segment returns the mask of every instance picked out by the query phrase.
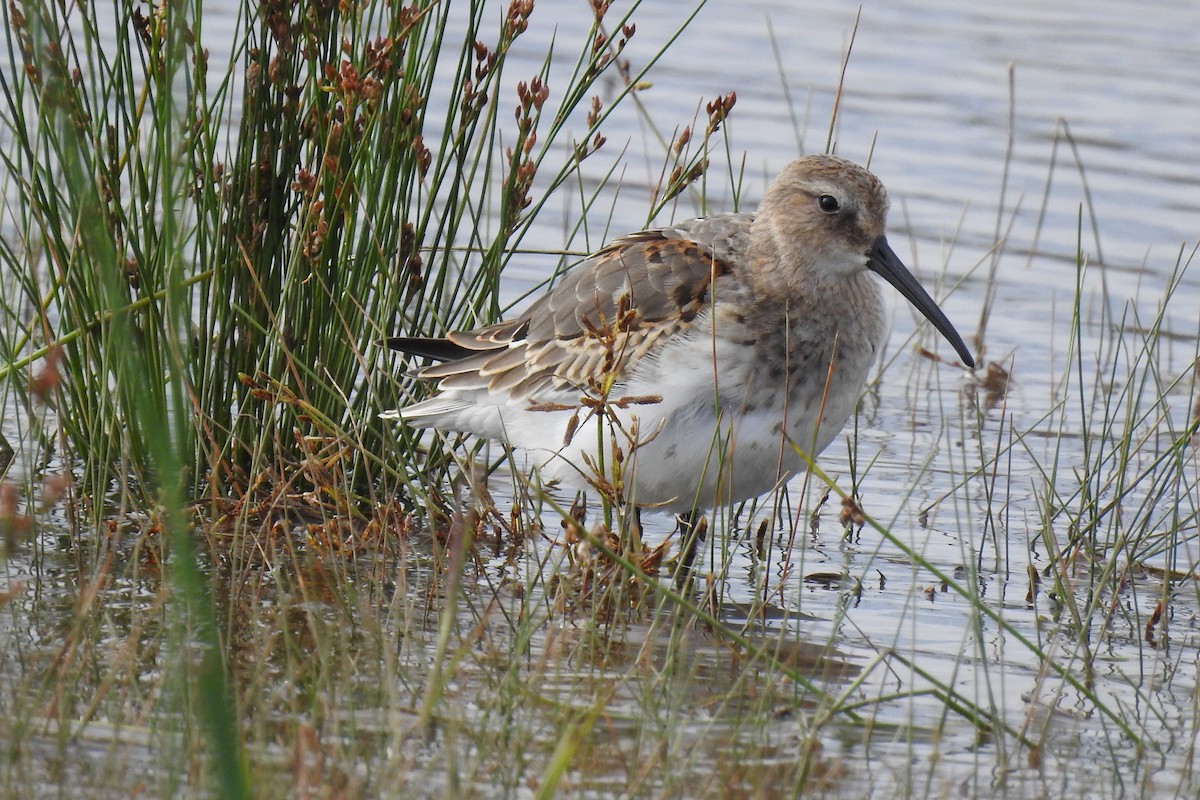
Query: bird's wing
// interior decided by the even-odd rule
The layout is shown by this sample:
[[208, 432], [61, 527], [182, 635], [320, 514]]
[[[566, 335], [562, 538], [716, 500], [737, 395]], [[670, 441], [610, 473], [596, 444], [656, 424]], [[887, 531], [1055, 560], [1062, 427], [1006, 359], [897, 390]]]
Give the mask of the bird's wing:
[[690, 326], [695, 318], [709, 307], [713, 281], [720, 279], [724, 285], [736, 281], [737, 264], [745, 248], [751, 216], [733, 214], [696, 220], [668, 228], [631, 234], [616, 240], [583, 261], [519, 317], [482, 328], [449, 334], [442, 345], [430, 346], [428, 340], [397, 339], [411, 345], [394, 347], [419, 354], [444, 353], [452, 359], [417, 371], [418, 378], [438, 381], [442, 391], [489, 391], [532, 402], [553, 402], [568, 392], [577, 396], [580, 389], [598, 391], [626, 376], [635, 363], [667, 338]]

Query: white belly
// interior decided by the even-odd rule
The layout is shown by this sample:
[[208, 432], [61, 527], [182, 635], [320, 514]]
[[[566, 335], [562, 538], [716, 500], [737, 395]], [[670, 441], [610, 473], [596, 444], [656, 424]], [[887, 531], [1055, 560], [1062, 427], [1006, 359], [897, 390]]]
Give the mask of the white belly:
[[[581, 408], [569, 443], [563, 445], [573, 411], [538, 412], [509, 407], [504, 414], [508, 441], [522, 443], [544, 480], [557, 479], [579, 488], [595, 482], [597, 471], [609, 482], [621, 475], [625, 499], [638, 504], [677, 512], [737, 502], [768, 492], [807, 466], [796, 447], [814, 457], [837, 436], [854, 407], [871, 360], [860, 358], [838, 370], [827, 392], [823, 380], [777, 380], [773, 385], [736, 344], [717, 342], [716, 363], [727, 366], [715, 377], [712, 339], [700, 346], [686, 340], [667, 348], [612, 394], [605, 414]], [[660, 396], [658, 403], [621, 406], [624, 397]], [[612, 468], [620, 460], [621, 470]]]

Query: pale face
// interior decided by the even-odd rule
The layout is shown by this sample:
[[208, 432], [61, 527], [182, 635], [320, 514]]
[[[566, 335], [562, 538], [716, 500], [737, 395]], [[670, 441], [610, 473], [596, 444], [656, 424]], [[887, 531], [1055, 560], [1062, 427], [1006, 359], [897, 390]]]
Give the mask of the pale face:
[[764, 271], [771, 273], [771, 282], [785, 286], [792, 292], [804, 291], [810, 283], [853, 276], [867, 269], [870, 252], [875, 242], [884, 232], [887, 207], [887, 196], [882, 184], [866, 170], [850, 162], [831, 156], [807, 156], [791, 163], [770, 186], [758, 213], [758, 220], [770, 228], [773, 252], [764, 255], [764, 261], [775, 263]]

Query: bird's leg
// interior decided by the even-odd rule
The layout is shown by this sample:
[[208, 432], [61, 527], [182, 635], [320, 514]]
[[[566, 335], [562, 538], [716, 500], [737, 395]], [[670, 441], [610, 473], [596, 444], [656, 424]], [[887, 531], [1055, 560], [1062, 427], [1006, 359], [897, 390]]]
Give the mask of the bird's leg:
[[677, 531], [680, 537], [680, 554], [675, 576], [676, 585], [681, 591], [692, 584], [694, 561], [699, 544], [704, 541], [707, 528], [707, 521], [695, 508], [690, 511], [679, 514], [677, 518]]
[[627, 553], [633, 563], [641, 566], [644, 553], [641, 508], [633, 504], [629, 507], [628, 526]]

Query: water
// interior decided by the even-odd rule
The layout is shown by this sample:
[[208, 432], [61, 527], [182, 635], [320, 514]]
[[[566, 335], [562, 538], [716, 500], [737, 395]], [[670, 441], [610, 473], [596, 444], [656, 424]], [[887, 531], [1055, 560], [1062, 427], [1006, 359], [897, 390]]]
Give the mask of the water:
[[[1001, 405], [976, 417], [966, 373], [915, 358], [909, 340], [915, 323], [905, 304], [898, 304], [889, 356], [896, 358], [864, 405], [857, 437], [864, 507], [900, 539], [896, 545], [869, 528], [848, 541], [828, 508], [816, 534], [801, 525], [793, 552], [782, 551], [789, 531], [774, 530], [773, 562], [764, 568], [744, 542], [731, 542], [725, 591], [731, 608], [760, 595], [764, 580], [791, 617], [787, 630], [810, 642], [834, 641], [846, 660], [862, 667], [891, 652], [920, 665], [924, 679], [895, 659], [867, 674], [861, 692], [864, 699], [945, 682], [1023, 731], [1030, 720], [1046, 745], [1043, 768], [1012, 769], [1004, 779], [989, 773], [999, 757], [934, 696], [879, 704], [873, 714], [880, 727], [911, 732], [846, 743], [842, 757], [863, 770], [860, 789], [885, 793], [928, 773], [934, 794], [965, 784], [976, 791], [1085, 796], [1131, 772], [1161, 787], [1191, 786], [1187, 764], [1196, 681], [1198, 600], [1194, 588], [1138, 572], [1112, 603], [1111, 623], [1095, 630], [1097, 692], [1151, 741], [1179, 741], [1142, 760], [1112, 744], [1113, 728], [1012, 636], [1021, 633], [1063, 664], [1083, 642], [1057, 631], [1050, 586], [1031, 587], [1027, 566], [1041, 573], [1051, 562], [1047, 541], [1063, 546], [1069, 535], [1065, 516], [1053, 516], [1051, 536], [1041, 538], [1045, 502], [1071, 507], [1087, 451], [1082, 434], [1106, 416], [1071, 394], [1082, 383], [1093, 398], [1093, 363], [1137, 337], [1112, 333], [1122, 318], [1152, 322], [1178, 261], [1200, 236], [1200, 6], [1174, 3], [1016, 2], [966, 3], [907, 2], [865, 5], [847, 66], [834, 137], [838, 154], [870, 164], [892, 193], [892, 245], [941, 297], [948, 315], [970, 341], [990, 292], [995, 306], [982, 337], [986, 357], [1012, 370], [1013, 382]], [[640, 99], [665, 135], [692, 121], [703, 101], [734, 90], [739, 100], [726, 127], [735, 163], [746, 158], [742, 207], [752, 209], [771, 175], [800, 152], [822, 151], [858, 3], [711, 2], [653, 70]], [[619, 195], [598, 201], [583, 249], [647, 224], [648, 187], [656, 181], [663, 150], [643, 118], [626, 105], [605, 125], [609, 143], [585, 171], [596, 182], [615, 161], [624, 165]], [[1189, 373], [1197, 356], [1200, 270], [1185, 271], [1162, 323], [1169, 336], [1154, 366], [1164, 386], [1162, 404], [1128, 424], [1166, 440], [1186, 422], [1196, 394]], [[515, 102], [515, 81], [537, 73], [551, 36], [562, 54], [575, 53], [589, 25], [586, 4], [540, 1], [509, 65], [507, 106]], [[635, 14], [638, 31], [625, 54], [636, 69], [657, 51], [682, 13], [674, 1], [649, 0]], [[560, 248], [579, 205], [566, 197], [540, 218], [525, 246]], [[1009, 631], [942, 586], [902, 545], [961, 582], [975, 579]], [[503, 291], [511, 303], [551, 274], [556, 258], [514, 259]], [[1087, 265], [1079, 331], [1084, 377], [1064, 383], [1080, 250]], [[227, 60], [220, 46], [235, 39], [236, 13], [217, 2], [204, 20], [214, 65]], [[1171, 649], [1149, 648], [1141, 636], [1153, 602], [1171, 597]], [[1194, 542], [1148, 561], [1189, 572], [1196, 561]], [[845, 485], [851, 470], [841, 440], [820, 462]], [[993, 475], [959, 486], [959, 478], [1012, 444]], [[1129, 498], [1129, 517], [1168, 514], [1141, 491]], [[726, 211], [734, 202], [725, 180], [710, 183], [709, 209]], [[1184, 473], [1184, 517], [1198, 504], [1194, 461]], [[688, 217], [700, 210], [686, 197], [657, 218]], [[1110, 380], [1115, 391], [1128, 384], [1128, 356]], [[948, 356], [948, 348], [925, 331], [919, 342]], [[800, 578], [825, 573], [847, 576], [831, 585]], [[671, 522], [650, 518], [651, 536], [664, 536]], [[721, 177], [729, 167], [717, 149], [711, 174]], [[1130, 460], [1149, 470], [1154, 447]], [[781, 581], [778, 561], [788, 558], [794, 570]], [[1047, 477], [1057, 447], [1060, 472]]]

